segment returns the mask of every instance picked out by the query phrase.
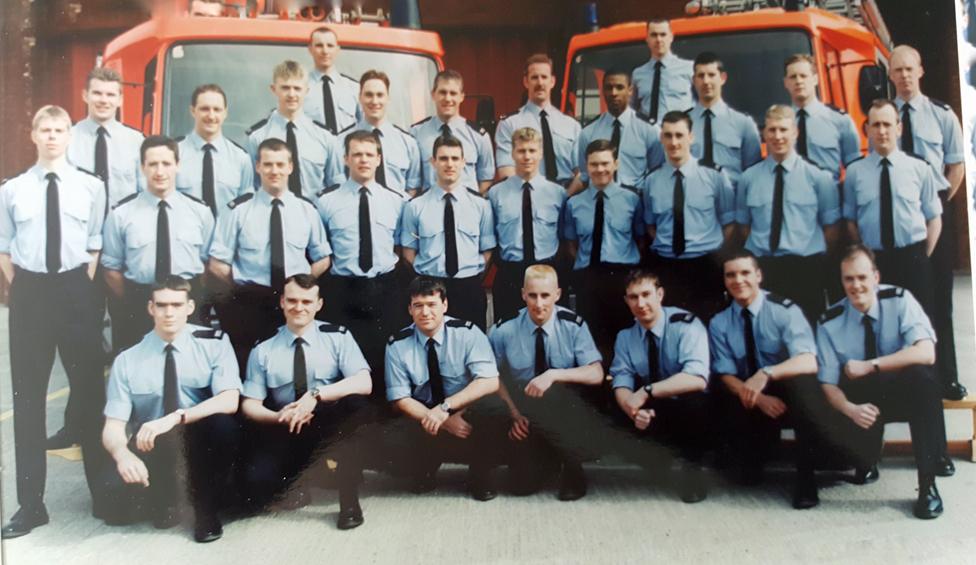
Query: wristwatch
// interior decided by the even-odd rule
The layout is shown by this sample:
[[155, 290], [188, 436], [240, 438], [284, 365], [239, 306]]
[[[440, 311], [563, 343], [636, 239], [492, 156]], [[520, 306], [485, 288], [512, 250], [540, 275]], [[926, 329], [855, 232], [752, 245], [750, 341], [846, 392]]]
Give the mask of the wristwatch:
[[182, 424], [181, 425], [186, 423], [186, 414], [184, 409], [180, 408], [176, 410], [173, 413], [179, 416], [179, 424]]
[[441, 410], [449, 415], [454, 415], [455, 411], [451, 406], [449, 402], [445, 400], [438, 406]]
[[308, 391], [313, 399], [315, 399], [317, 403], [319, 400], [319, 390], [317, 387], [313, 387]]
[[653, 388], [653, 383], [648, 383], [650, 384], [645, 385], [642, 387], [644, 391], [648, 396], [649, 399], [654, 397], [653, 396], [652, 392]]
[[876, 358], [870, 361], [872, 366], [875, 373], [880, 373], [880, 365], [879, 360]]
[[771, 381], [774, 380], [774, 375], [771, 369], [767, 366], [760, 369]]

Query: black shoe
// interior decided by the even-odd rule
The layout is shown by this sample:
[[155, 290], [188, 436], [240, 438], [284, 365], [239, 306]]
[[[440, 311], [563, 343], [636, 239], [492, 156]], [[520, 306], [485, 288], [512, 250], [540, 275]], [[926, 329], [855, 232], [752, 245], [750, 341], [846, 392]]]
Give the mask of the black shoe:
[[221, 538], [223, 533], [222, 525], [219, 519], [216, 515], [210, 515], [208, 516], [198, 517], [194, 529], [194, 540], [199, 543], [207, 543], [215, 541]]
[[947, 400], [951, 400], [955, 401], [962, 400], [967, 396], [968, 392], [965, 386], [957, 381], [946, 384], [943, 388], [943, 398]]
[[870, 484], [875, 482], [879, 479], [880, 475], [877, 465], [874, 465], [867, 469], [856, 469], [854, 477], [852, 481], [853, 484], [862, 485]]
[[938, 462], [935, 475], [941, 477], [950, 477], [954, 475], [956, 469], [951, 459], [948, 455], [943, 455]]
[[792, 504], [793, 508], [799, 510], [812, 508], [819, 505], [818, 487], [814, 475], [811, 473], [798, 476], [795, 484]]
[[59, 450], [68, 448], [78, 444], [77, 443], [72, 435], [68, 432], [66, 428], [63, 427], [53, 435], [47, 438], [45, 445], [46, 450]]
[[681, 470], [680, 489], [680, 498], [682, 502], [690, 504], [700, 502], [707, 498], [707, 488], [705, 482], [704, 472], [699, 468], [685, 468]]
[[436, 471], [432, 472], [422, 472], [414, 477], [411, 484], [410, 491], [415, 494], [424, 494], [435, 490], [437, 485], [436, 480]]
[[559, 480], [559, 486], [557, 496], [558, 500], [565, 501], [572, 501], [580, 499], [586, 495], [587, 491], [587, 485], [586, 478], [581, 465], [576, 462], [571, 464], [564, 464]]
[[174, 505], [158, 509], [153, 515], [152, 522], [153, 527], [157, 529], [170, 529], [180, 524], [182, 520], [180, 509]]
[[487, 470], [469, 471], [469, 490], [472, 498], [478, 501], [489, 501], [497, 497], [497, 490], [493, 483], [490, 471]]
[[914, 506], [914, 515], [920, 519], [933, 519], [939, 517], [943, 512], [943, 504], [933, 478], [928, 480], [920, 480], [919, 491], [918, 498]]
[[31, 532], [35, 528], [49, 523], [49, 517], [43, 504], [34, 509], [27, 509], [22, 507], [13, 515], [11, 519], [0, 531], [0, 536], [3, 539], [12, 539], [23, 536]]
[[340, 530], [348, 530], [356, 528], [364, 523], [364, 518], [361, 508], [358, 503], [357, 504], [341, 509], [337, 521], [337, 528]]

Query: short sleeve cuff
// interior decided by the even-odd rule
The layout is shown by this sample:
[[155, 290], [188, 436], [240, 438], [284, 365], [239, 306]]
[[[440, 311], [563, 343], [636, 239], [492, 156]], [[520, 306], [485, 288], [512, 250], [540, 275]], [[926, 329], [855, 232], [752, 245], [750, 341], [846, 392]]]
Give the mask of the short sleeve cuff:
[[733, 360], [726, 358], [714, 360], [712, 363], [712, 372], [716, 374], [729, 375], [737, 375], [737, 368]]
[[89, 237], [87, 241], [87, 245], [86, 249], [89, 251], [98, 251], [102, 249], [103, 243], [102, 234], [97, 234]]
[[943, 162], [946, 164], [953, 164], [960, 163], [964, 161], [964, 155], [961, 153], [946, 153], [943, 157]]
[[393, 402], [401, 399], [410, 397], [411, 396], [409, 387], [388, 387], [386, 396], [388, 401]]
[[719, 221], [722, 226], [725, 226], [732, 223], [736, 221], [736, 214], [733, 210], [719, 215]]
[[247, 379], [244, 383], [242, 395], [248, 398], [259, 400], [264, 400], [267, 396], [267, 391], [265, 387], [258, 383]]
[[131, 415], [132, 405], [128, 402], [120, 400], [109, 400], [106, 404], [103, 413], [106, 417], [128, 422]]
[[922, 326], [916, 326], [909, 329], [904, 336], [905, 342], [910, 345], [922, 340], [931, 340], [934, 344], [937, 340], [936, 337], [929, 332], [928, 329]]
[[682, 368], [683, 373], [703, 378], [707, 383], [709, 373], [706, 363], [696, 360], [685, 362]]
[[118, 271], [122, 271], [124, 266], [121, 260], [113, 256], [102, 254], [100, 258], [100, 262], [103, 267], [110, 270]]
[[839, 207], [837, 208], [830, 209], [821, 213], [820, 218], [821, 224], [824, 226], [828, 226], [833, 224], [837, 222], [841, 219], [841, 211]]
[[612, 379], [612, 389], [622, 388], [626, 388], [632, 391], [635, 383], [633, 375], [624, 373], [625, 374], [613, 374]]
[[838, 385], [840, 374], [840, 366], [835, 367], [821, 367], [817, 376], [819, 381], [824, 384]]

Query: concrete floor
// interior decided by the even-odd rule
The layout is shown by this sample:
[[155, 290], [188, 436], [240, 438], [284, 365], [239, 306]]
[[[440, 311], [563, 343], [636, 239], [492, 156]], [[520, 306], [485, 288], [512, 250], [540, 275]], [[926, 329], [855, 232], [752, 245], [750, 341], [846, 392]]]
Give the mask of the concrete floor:
[[[302, 510], [226, 521], [224, 539], [209, 545], [194, 544], [187, 527], [159, 532], [147, 524], [123, 528], [110, 528], [88, 515], [89, 500], [80, 463], [49, 455], [46, 499], [52, 522], [25, 537], [2, 543], [3, 564], [224, 564], [324, 562], [331, 563], [634, 563], [651, 561], [784, 563], [862, 562], [875, 563], [971, 563], [976, 552], [976, 533], [971, 522], [976, 501], [976, 465], [957, 459], [957, 476], [938, 481], [947, 509], [940, 519], [924, 523], [910, 516], [915, 495], [915, 473], [910, 459], [889, 457], [882, 463], [882, 479], [873, 485], [857, 487], [822, 476], [821, 506], [810, 511], [793, 511], [789, 505], [790, 477], [785, 473], [772, 473], [766, 485], [752, 489], [729, 486], [718, 480], [706, 501], [696, 505], [683, 505], [673, 492], [649, 482], [640, 470], [629, 466], [589, 465], [590, 494], [579, 502], [559, 503], [551, 490], [523, 499], [503, 495], [489, 503], [478, 503], [464, 496], [464, 470], [453, 465], [441, 471], [438, 491], [420, 497], [408, 494], [399, 480], [369, 472], [362, 493], [366, 524], [352, 532], [339, 532], [334, 525], [339, 506], [334, 491], [314, 490], [314, 504]], [[0, 434], [4, 522], [16, 510], [6, 315], [0, 311]], [[964, 384], [976, 392], [976, 380], [971, 280], [958, 276], [955, 289], [957, 351]], [[49, 388], [48, 427], [53, 431], [61, 425], [66, 380], [59, 366]], [[972, 430], [969, 414], [949, 412], [947, 418], [950, 439], [968, 438]], [[887, 438], [908, 438], [905, 425], [890, 425]]]

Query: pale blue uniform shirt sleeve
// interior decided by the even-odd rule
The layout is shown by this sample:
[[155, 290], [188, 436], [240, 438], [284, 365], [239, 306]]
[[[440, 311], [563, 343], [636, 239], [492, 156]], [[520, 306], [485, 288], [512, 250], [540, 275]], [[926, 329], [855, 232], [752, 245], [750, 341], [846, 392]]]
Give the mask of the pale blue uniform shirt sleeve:
[[838, 385], [842, 369], [843, 363], [838, 357], [830, 333], [826, 328], [823, 323], [817, 325], [816, 335], [818, 358], [818, 380], [822, 383], [827, 384]]
[[215, 350], [215, 361], [211, 375], [211, 391], [215, 395], [228, 390], [235, 390], [240, 391], [242, 387], [237, 359], [227, 333], [223, 333], [218, 342], [211, 346]]
[[[708, 337], [707, 331], [701, 321], [696, 318], [690, 323], [681, 323], [687, 326], [680, 331], [677, 352], [677, 359], [672, 361], [665, 358], [662, 367], [670, 362], [676, 362], [680, 368], [680, 372], [687, 374], [701, 377], [707, 381], [709, 374], [709, 360]], [[679, 372], [675, 371], [670, 376]]]
[[930, 164], [928, 168], [928, 175], [923, 175], [924, 180], [921, 189], [921, 198], [922, 212], [926, 221], [928, 221], [941, 216], [943, 209], [941, 201], [938, 195], [939, 191], [943, 190], [948, 188], [948, 184], [944, 176], [939, 172]]
[[512, 122], [513, 114], [502, 119], [497, 126], [495, 134], [495, 162], [497, 168], [508, 167], [514, 167], [514, 162], [512, 156], [512, 135], [515, 128]]
[[399, 225], [399, 245], [410, 249], [417, 250], [419, 245], [419, 226], [418, 207], [412, 200], [404, 205]]
[[728, 321], [728, 312], [732, 310], [730, 305], [729, 308], [714, 316], [709, 323], [709, 345], [711, 357], [711, 372], [715, 375], [729, 375], [736, 376], [738, 372], [737, 363], [729, 338], [731, 337], [730, 332], [735, 331]]
[[495, 234], [495, 228], [494, 215], [491, 206], [484, 200], [478, 204], [481, 211], [479, 226], [480, 228], [479, 252], [484, 252], [492, 250], [497, 246], [497, 242]]
[[125, 246], [119, 223], [119, 215], [113, 209], [106, 218], [103, 233], [103, 243], [102, 252], [100, 256], [100, 262], [103, 267], [115, 271], [122, 271], [125, 266]]
[[896, 299], [898, 311], [899, 333], [903, 346], [910, 346], [921, 340], [930, 340], [935, 341], [935, 333], [930, 320], [919, 303], [908, 290], [904, 288], [904, 295]]
[[263, 401], [268, 395], [268, 385], [266, 377], [266, 361], [267, 353], [264, 348], [259, 345], [253, 348], [248, 357], [245, 380], [243, 384], [243, 390], [242, 395], [246, 397]]
[[781, 316], [787, 319], [780, 325], [783, 331], [783, 338], [789, 357], [793, 357], [804, 353], [817, 354], [816, 344], [812, 329], [801, 308], [794, 304], [781, 310], [785, 311]]
[[109, 418], [128, 422], [132, 412], [132, 395], [128, 378], [129, 371], [125, 356], [119, 355], [112, 365], [106, 391], [106, 403], [102, 414]]
[[[619, 331], [615, 340], [613, 360], [609, 369], [609, 373], [612, 377], [612, 388], [626, 388], [630, 390], [634, 390], [639, 374], [632, 357], [632, 352], [640, 359], [636, 344], [637, 339], [633, 335], [641, 336], [640, 329], [635, 326]], [[641, 342], [645, 345], [643, 353], [646, 358], [646, 342]]]
[[862, 156], [861, 149], [861, 137], [853, 120], [848, 114], [838, 114], [837, 120], [840, 133], [840, 146], [844, 164], [849, 163]]
[[409, 371], [404, 354], [405, 346], [396, 341], [387, 345], [385, 359], [385, 370], [384, 375], [386, 386], [386, 399], [391, 402], [412, 396], [411, 395], [411, 383], [409, 375]]
[[13, 210], [11, 192], [5, 184], [0, 186], [0, 253], [10, 254], [12, 242], [16, 234], [15, 223], [13, 217]]
[[304, 200], [303, 203], [309, 205], [302, 208], [309, 230], [309, 238], [307, 248], [309, 256], [313, 262], [323, 259], [332, 255], [332, 249], [326, 235], [324, 226], [314, 205]]

